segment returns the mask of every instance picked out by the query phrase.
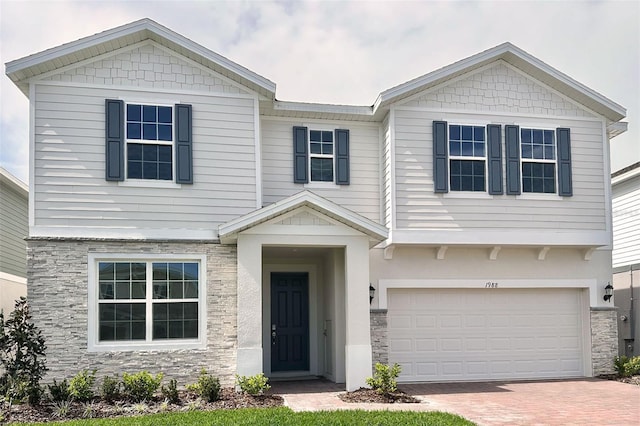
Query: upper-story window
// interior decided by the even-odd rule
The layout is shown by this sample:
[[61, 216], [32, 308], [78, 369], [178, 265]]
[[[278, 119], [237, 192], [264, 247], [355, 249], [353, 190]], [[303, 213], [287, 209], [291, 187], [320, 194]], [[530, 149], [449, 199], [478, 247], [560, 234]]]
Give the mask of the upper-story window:
[[520, 128], [521, 150], [522, 192], [527, 193], [556, 193], [556, 151], [555, 134], [554, 130], [544, 130], [540, 129]]
[[309, 155], [311, 175], [310, 178], [311, 182], [333, 182], [334, 178], [334, 135], [333, 131], [309, 130]]
[[173, 108], [169, 106], [143, 105], [136, 104], [126, 104], [127, 168], [127, 179], [173, 180]]
[[322, 130], [295, 126], [293, 130], [293, 177], [294, 183], [333, 183], [337, 185], [350, 185], [350, 178], [349, 129]]
[[457, 125], [449, 125], [449, 135], [450, 191], [463, 191], [486, 192], [486, 146], [485, 127], [481, 126]]
[[192, 106], [187, 104], [165, 105], [152, 105], [132, 102], [127, 104], [122, 100], [106, 99], [105, 104], [106, 149], [105, 164], [105, 180], [110, 181], [123, 181], [127, 179], [136, 180], [144, 185], [157, 185], [159, 181], [163, 181], [162, 185], [166, 185], [166, 180], [181, 184], [193, 184], [193, 157]]

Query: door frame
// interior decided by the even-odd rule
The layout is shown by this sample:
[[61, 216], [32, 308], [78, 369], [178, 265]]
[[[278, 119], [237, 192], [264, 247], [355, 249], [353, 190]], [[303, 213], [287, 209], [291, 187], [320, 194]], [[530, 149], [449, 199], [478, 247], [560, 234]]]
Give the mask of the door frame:
[[307, 273], [308, 277], [309, 315], [309, 375], [323, 375], [318, 366], [324, 365], [324, 349], [320, 347], [319, 339], [320, 335], [319, 328], [322, 323], [319, 317], [318, 296], [318, 265], [308, 263], [294, 264], [268, 264], [263, 264], [263, 273], [262, 286], [263, 302], [262, 316], [263, 372], [270, 377], [288, 377], [300, 375], [300, 371], [290, 372], [271, 372], [271, 273]]

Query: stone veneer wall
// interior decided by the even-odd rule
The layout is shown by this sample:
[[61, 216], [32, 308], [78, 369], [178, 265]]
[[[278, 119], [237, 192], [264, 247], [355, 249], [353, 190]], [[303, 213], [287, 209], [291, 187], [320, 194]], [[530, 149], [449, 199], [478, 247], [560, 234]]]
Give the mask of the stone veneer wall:
[[616, 308], [591, 308], [590, 318], [591, 322], [592, 365], [593, 373], [594, 376], [607, 375], [615, 373], [613, 362], [618, 353], [617, 318], [617, 312]]
[[372, 357], [373, 367], [377, 363], [388, 364], [388, 346], [387, 323], [387, 309], [372, 309], [370, 313], [371, 343], [372, 347]]
[[[228, 246], [210, 242], [147, 242], [52, 239], [29, 239], [28, 244], [28, 295], [35, 324], [41, 329], [46, 340], [48, 375], [44, 381], [71, 377], [82, 369], [96, 369], [99, 380], [102, 376], [147, 370], [153, 373], [163, 372], [167, 378], [176, 378], [180, 385], [195, 382], [201, 369], [205, 368], [213, 375], [219, 377], [224, 387], [233, 384], [236, 371], [237, 295], [237, 259], [236, 246]], [[88, 319], [87, 302], [88, 275], [87, 261], [89, 253], [148, 253], [151, 258], [155, 254], [206, 254], [207, 349], [202, 350], [182, 350], [102, 352], [88, 352], [87, 324]]]

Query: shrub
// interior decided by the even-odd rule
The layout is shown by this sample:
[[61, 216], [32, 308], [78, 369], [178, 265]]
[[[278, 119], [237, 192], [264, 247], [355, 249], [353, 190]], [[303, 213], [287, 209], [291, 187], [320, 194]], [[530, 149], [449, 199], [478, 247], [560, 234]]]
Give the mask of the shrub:
[[640, 374], [640, 356], [629, 358], [625, 356], [615, 357], [614, 364], [616, 371], [620, 377], [628, 377]]
[[52, 384], [47, 386], [49, 391], [51, 401], [55, 403], [56, 402], [66, 401], [66, 400], [70, 399], [70, 395], [69, 386], [66, 379], [63, 380], [59, 383], [54, 379]]
[[374, 376], [366, 379], [366, 383], [379, 393], [382, 394], [388, 394], [397, 391], [397, 378], [401, 372], [401, 368], [397, 363], [392, 366], [379, 363], [376, 363], [375, 368]]
[[[22, 297], [16, 301], [14, 310], [5, 321], [4, 313], [0, 312], [0, 368], [4, 372], [0, 378], [0, 392], [4, 395], [13, 394], [16, 388], [20, 390], [19, 394], [15, 394], [16, 399], [28, 398], [29, 403], [33, 405], [39, 403], [43, 390], [39, 383], [46, 371], [46, 348], [45, 341], [40, 330], [33, 324], [26, 298]], [[13, 391], [9, 392], [8, 387], [13, 387]]]
[[236, 375], [236, 381], [242, 392], [255, 396], [255, 395], [259, 395], [270, 389], [272, 387], [268, 383], [269, 378], [265, 377], [263, 373], [261, 373], [251, 376], [242, 376]]
[[90, 372], [85, 369], [76, 374], [71, 380], [69, 384], [69, 392], [72, 398], [77, 401], [84, 402], [91, 400], [94, 396], [94, 392], [93, 388], [95, 383], [95, 377], [96, 369]]
[[163, 377], [162, 373], [157, 374], [155, 377], [146, 371], [133, 374], [123, 373], [123, 381], [122, 379], [124, 393], [135, 402], [139, 402], [152, 399], [155, 393], [160, 386]]
[[179, 394], [177, 388], [177, 383], [176, 379], [171, 379], [166, 387], [163, 385], [161, 389], [162, 395], [170, 402], [175, 404], [179, 402]]
[[196, 392], [199, 396], [203, 398], [209, 402], [213, 402], [218, 400], [220, 396], [221, 386], [218, 378], [212, 376], [207, 373], [206, 369], [203, 368], [200, 373], [197, 384], [195, 386], [191, 386], [190, 389]]
[[110, 402], [116, 399], [120, 396], [120, 382], [118, 379], [117, 374], [115, 377], [105, 376], [102, 383], [101, 390], [101, 395], [105, 400]]

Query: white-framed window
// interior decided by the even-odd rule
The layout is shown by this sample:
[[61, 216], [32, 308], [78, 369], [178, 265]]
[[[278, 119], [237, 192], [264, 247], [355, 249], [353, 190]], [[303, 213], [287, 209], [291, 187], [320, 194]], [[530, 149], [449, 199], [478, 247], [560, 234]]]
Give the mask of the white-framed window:
[[520, 128], [520, 135], [522, 190], [523, 193], [537, 193], [556, 194], [556, 144], [555, 131], [548, 129]]
[[89, 351], [152, 349], [200, 348], [206, 346], [206, 273], [203, 269], [207, 263], [204, 255], [165, 255], [105, 254], [91, 253], [89, 257], [89, 333]]
[[487, 161], [486, 136], [485, 126], [449, 124], [449, 139], [448, 143], [449, 157], [449, 182], [451, 191], [486, 192]]
[[174, 174], [174, 155], [173, 151], [174, 131], [174, 122], [173, 105], [155, 105], [131, 102], [126, 104], [125, 111], [125, 118], [127, 179], [138, 179], [168, 181], [172, 181]]
[[334, 134], [333, 130], [317, 130], [309, 129], [309, 160], [310, 182], [334, 182]]

